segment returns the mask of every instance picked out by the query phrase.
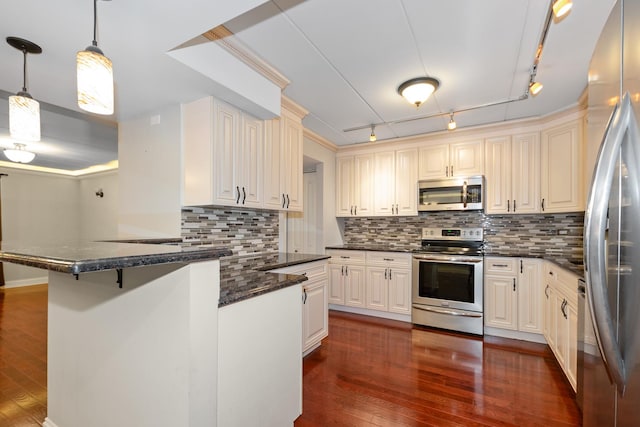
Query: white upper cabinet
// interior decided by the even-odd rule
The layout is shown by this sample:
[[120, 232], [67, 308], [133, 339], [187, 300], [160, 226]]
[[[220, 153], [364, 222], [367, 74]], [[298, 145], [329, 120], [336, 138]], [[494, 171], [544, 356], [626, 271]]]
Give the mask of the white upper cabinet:
[[374, 176], [374, 158], [373, 154], [365, 154], [356, 156], [340, 157], [336, 159], [336, 216], [340, 217], [353, 216], [369, 216], [373, 215]]
[[486, 200], [485, 211], [490, 214], [507, 214], [536, 213], [540, 211], [539, 201], [540, 197], [540, 148], [538, 132], [532, 133], [491, 138], [486, 140], [485, 145], [486, 164], [485, 168], [486, 190]]
[[262, 207], [262, 192], [260, 180], [262, 175], [264, 132], [263, 122], [248, 115], [232, 106], [209, 97], [183, 105], [184, 173], [185, 180], [184, 205], [211, 205], [257, 207]]
[[471, 140], [469, 141], [450, 143], [428, 144], [420, 147], [419, 154], [419, 169], [418, 176], [420, 180], [429, 179], [436, 179], [449, 177], [482, 175], [484, 172], [484, 149], [483, 140]]
[[583, 180], [582, 120], [575, 120], [567, 123], [542, 130], [541, 153], [542, 158], [541, 169], [541, 210], [545, 213], [584, 211]]
[[375, 205], [374, 211], [376, 215], [390, 216], [395, 215], [417, 215], [417, 161], [418, 149], [412, 148], [401, 150], [375, 153], [375, 165], [374, 169], [375, 179], [375, 191], [374, 195]]

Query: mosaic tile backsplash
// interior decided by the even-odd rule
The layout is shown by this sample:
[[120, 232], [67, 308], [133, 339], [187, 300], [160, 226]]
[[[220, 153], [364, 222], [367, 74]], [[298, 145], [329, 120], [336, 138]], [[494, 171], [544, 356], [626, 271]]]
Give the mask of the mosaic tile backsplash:
[[279, 224], [279, 216], [278, 212], [263, 210], [252, 210], [218, 207], [189, 207], [182, 210], [182, 227], [181, 237], [185, 246], [195, 246], [199, 245], [222, 246], [229, 248], [236, 255], [248, 255], [256, 253], [278, 252]]
[[467, 212], [445, 212], [421, 213], [416, 217], [361, 217], [344, 219], [344, 245], [387, 245], [391, 248], [412, 249], [420, 247], [420, 234], [423, 227], [454, 228], [459, 227], [483, 227], [485, 234], [485, 253], [520, 256], [546, 256], [582, 260], [583, 229], [584, 213], [521, 215], [486, 215], [478, 210]]

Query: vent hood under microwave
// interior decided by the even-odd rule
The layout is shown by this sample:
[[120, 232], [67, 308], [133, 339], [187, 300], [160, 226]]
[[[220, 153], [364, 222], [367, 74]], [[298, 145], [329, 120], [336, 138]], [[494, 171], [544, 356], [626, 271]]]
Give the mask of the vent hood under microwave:
[[418, 182], [418, 211], [438, 211], [453, 210], [457, 211], [468, 210], [484, 210], [484, 177], [480, 176], [474, 176], [472, 177], [465, 177], [441, 179], [437, 180], [423, 180]]

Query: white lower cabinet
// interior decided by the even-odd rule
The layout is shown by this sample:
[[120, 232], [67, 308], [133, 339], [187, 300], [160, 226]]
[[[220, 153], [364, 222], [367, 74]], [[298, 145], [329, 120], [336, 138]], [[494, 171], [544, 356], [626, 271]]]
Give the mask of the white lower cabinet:
[[302, 352], [304, 356], [309, 353], [319, 346], [324, 338], [328, 336], [328, 277], [327, 273], [328, 267], [326, 260], [322, 260], [274, 270], [270, 271], [274, 273], [306, 275], [309, 279], [301, 283], [302, 293]]
[[[498, 257], [485, 257], [485, 305], [484, 309], [485, 319], [485, 328], [495, 328], [537, 334], [543, 334], [543, 317], [542, 292], [540, 288], [540, 280], [542, 268], [542, 261], [537, 259]], [[496, 331], [485, 330], [485, 333], [491, 334]]]
[[549, 262], [545, 262], [544, 273], [544, 310], [545, 314], [544, 335], [557, 360], [575, 391], [577, 386], [577, 354], [578, 332], [577, 291], [578, 277], [571, 273]]
[[328, 250], [327, 254], [332, 256], [329, 267], [329, 303], [335, 306], [364, 309], [358, 313], [386, 317], [383, 313], [403, 315], [402, 319], [406, 320], [411, 312], [411, 254], [396, 252], [336, 250]]

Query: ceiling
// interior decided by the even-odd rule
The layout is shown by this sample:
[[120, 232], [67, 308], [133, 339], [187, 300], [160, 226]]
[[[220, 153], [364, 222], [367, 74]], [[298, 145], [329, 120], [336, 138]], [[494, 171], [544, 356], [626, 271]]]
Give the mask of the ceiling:
[[[2, 37], [15, 36], [31, 40], [43, 47], [43, 54], [28, 56], [28, 91], [42, 103], [42, 142], [32, 147], [37, 154], [34, 164], [72, 170], [117, 159], [117, 121], [127, 120], [181, 102], [216, 93], [216, 83], [166, 53], [222, 23], [234, 33], [233, 37], [287, 77], [291, 82], [283, 92], [310, 112], [303, 125], [338, 145], [369, 141], [370, 124], [377, 124], [375, 132], [380, 140], [445, 130], [450, 111], [471, 110], [455, 114], [459, 128], [547, 114], [574, 105], [586, 87], [589, 59], [614, 0], [575, 0], [570, 16], [550, 26], [537, 74], [545, 89], [536, 97], [483, 108], [474, 107], [518, 99], [526, 92], [531, 68], [550, 2], [543, 0], [272, 0], [237, 0], [231, 1], [189, 0], [189, 8], [183, 2], [131, 1], [98, 1], [99, 45], [113, 62], [116, 86], [116, 115], [107, 118], [81, 113], [75, 102], [75, 53], [91, 43], [93, 2], [85, 0], [86, 7], [79, 7], [77, 0], [50, 2], [23, 0], [4, 9], [0, 21]], [[0, 98], [18, 91], [22, 84], [21, 53], [0, 42]], [[398, 85], [409, 78], [426, 75], [437, 78], [441, 85], [434, 95], [418, 109], [404, 101], [396, 92]], [[8, 133], [7, 103], [0, 101], [0, 147], [12, 146]]]

